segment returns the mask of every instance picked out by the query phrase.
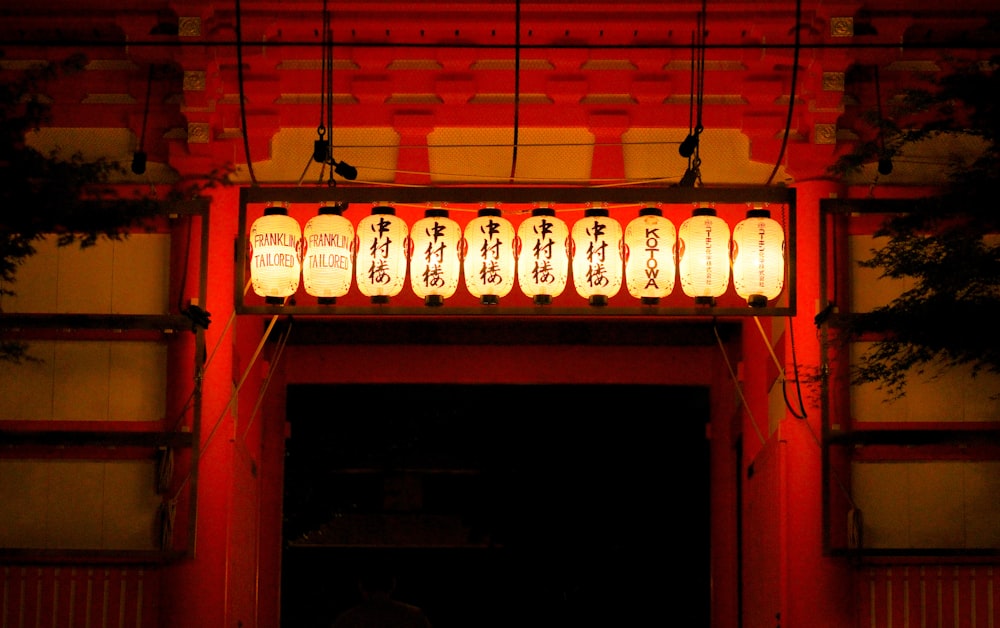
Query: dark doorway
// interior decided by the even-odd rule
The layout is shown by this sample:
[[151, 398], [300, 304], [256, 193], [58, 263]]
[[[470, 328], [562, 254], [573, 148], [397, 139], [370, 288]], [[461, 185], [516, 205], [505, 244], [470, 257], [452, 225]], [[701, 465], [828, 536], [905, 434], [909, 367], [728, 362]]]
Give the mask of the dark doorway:
[[709, 625], [709, 467], [706, 425], [709, 419], [708, 388], [641, 385], [543, 385], [349, 384], [289, 386], [287, 415], [292, 431], [286, 444], [281, 608], [283, 628], [327, 627], [338, 613], [359, 601], [355, 581], [360, 566], [376, 561], [391, 564], [398, 578], [397, 598], [424, 608], [435, 628], [488, 628], [520, 624], [644, 624], [663, 616], [684, 617], [686, 626]]

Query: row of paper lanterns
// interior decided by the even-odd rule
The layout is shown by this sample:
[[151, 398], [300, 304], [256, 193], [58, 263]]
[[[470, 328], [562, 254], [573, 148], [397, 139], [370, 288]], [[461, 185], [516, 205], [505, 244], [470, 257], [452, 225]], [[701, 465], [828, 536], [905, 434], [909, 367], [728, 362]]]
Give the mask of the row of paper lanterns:
[[353, 284], [374, 303], [386, 303], [409, 283], [413, 292], [428, 305], [440, 305], [455, 293], [463, 276], [467, 291], [485, 304], [497, 304], [516, 285], [538, 305], [548, 304], [565, 290], [571, 275], [575, 291], [593, 305], [604, 305], [625, 286], [629, 294], [649, 305], [672, 293], [678, 276], [682, 291], [698, 303], [713, 303], [728, 290], [731, 278], [735, 292], [753, 307], [762, 307], [781, 293], [785, 279], [785, 231], [766, 209], [753, 209], [732, 228], [711, 207], [698, 207], [677, 229], [658, 207], [646, 207], [624, 227], [603, 208], [590, 209], [570, 226], [549, 207], [537, 208], [516, 227], [495, 207], [482, 208], [464, 229], [442, 209], [430, 209], [410, 227], [389, 205], [377, 205], [355, 227], [336, 206], [325, 206], [302, 227], [282, 206], [270, 206], [251, 226], [248, 257], [253, 291], [271, 303], [280, 303], [297, 292], [301, 281], [306, 293], [329, 305], [348, 293]]

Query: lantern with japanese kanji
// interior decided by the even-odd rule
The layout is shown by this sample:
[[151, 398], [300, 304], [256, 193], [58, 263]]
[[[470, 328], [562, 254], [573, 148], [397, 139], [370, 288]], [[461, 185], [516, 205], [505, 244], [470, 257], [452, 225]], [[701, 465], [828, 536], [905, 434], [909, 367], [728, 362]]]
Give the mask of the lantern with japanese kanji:
[[523, 294], [531, 298], [536, 305], [550, 304], [553, 298], [558, 297], [564, 290], [568, 280], [569, 268], [569, 257], [568, 253], [569, 231], [566, 223], [555, 215], [555, 211], [548, 207], [541, 207], [533, 210], [530, 217], [521, 222], [517, 230], [518, 244], [518, 283]]
[[515, 280], [516, 261], [515, 254], [515, 230], [510, 221], [503, 217], [500, 210], [495, 207], [487, 207], [480, 210], [476, 217], [468, 222], [464, 231], [464, 253], [462, 261], [466, 287], [470, 294], [477, 297], [483, 305], [495, 305], [512, 290]]
[[694, 210], [693, 215], [681, 224], [678, 234], [678, 263], [680, 280], [683, 292], [688, 296], [694, 298], [696, 303], [704, 305], [714, 305], [716, 298], [724, 294], [728, 288], [730, 273], [730, 231], [727, 223], [717, 215], [715, 209], [702, 207]]
[[577, 293], [592, 305], [606, 305], [609, 299], [617, 294], [621, 287], [623, 271], [622, 244], [622, 227], [618, 221], [610, 217], [607, 208], [590, 208], [585, 211], [584, 217], [574, 223], [571, 233], [573, 256], [572, 264], [574, 285]]
[[733, 283], [737, 294], [747, 300], [748, 305], [752, 307], [765, 307], [768, 301], [774, 299], [781, 293], [784, 283], [785, 253], [785, 242], [784, 231], [780, 223], [771, 218], [768, 209], [753, 209], [747, 212], [747, 217], [734, 226], [732, 240], [732, 261]]
[[384, 304], [400, 293], [406, 281], [408, 226], [405, 221], [395, 215], [393, 207], [376, 205], [370, 215], [360, 219], [357, 228], [357, 248], [355, 268], [355, 278], [359, 291], [364, 295], [370, 297], [373, 304]]
[[462, 234], [461, 226], [449, 217], [446, 209], [428, 209], [425, 213], [425, 217], [416, 221], [410, 229], [411, 244], [410, 259], [410, 284], [415, 295], [423, 299], [426, 305], [438, 306], [455, 293], [459, 282], [461, 270], [460, 255], [460, 245]]

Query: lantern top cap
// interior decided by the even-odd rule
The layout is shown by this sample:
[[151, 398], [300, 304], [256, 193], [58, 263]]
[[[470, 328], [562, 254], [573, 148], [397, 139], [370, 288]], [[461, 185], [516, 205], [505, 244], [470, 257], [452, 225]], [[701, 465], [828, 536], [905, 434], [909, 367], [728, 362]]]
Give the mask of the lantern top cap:
[[392, 207], [384, 205], [373, 206], [372, 211], [371, 210], [372, 215], [395, 215], [395, 209]]
[[714, 208], [706, 207], [699, 207], [694, 210], [692, 216], [715, 216], [718, 214]]
[[333, 205], [323, 205], [319, 207], [318, 214], [321, 215], [342, 215], [343, 210], [346, 208], [346, 204], [337, 203]]
[[610, 215], [608, 209], [601, 207], [597, 207], [595, 208], [589, 208], [585, 210], [585, 217], [593, 217], [597, 216], [602, 217], [606, 217]]
[[448, 217], [448, 210], [440, 208], [430, 208], [425, 210], [425, 217]]
[[477, 215], [480, 216], [492, 216], [496, 217], [502, 215], [501, 211], [495, 207], [486, 207], [478, 210]]
[[760, 208], [755, 208], [747, 211], [746, 218], [770, 218], [771, 216], [770, 211], [766, 209]]
[[532, 210], [532, 216], [555, 216], [555, 210], [550, 207], [539, 207]]
[[287, 207], [281, 206], [273, 206], [266, 207], [263, 213], [264, 216], [281, 215], [288, 215]]
[[662, 210], [658, 207], [649, 206], [639, 209], [639, 216], [647, 216], [651, 215], [658, 216], [662, 216], [663, 214]]

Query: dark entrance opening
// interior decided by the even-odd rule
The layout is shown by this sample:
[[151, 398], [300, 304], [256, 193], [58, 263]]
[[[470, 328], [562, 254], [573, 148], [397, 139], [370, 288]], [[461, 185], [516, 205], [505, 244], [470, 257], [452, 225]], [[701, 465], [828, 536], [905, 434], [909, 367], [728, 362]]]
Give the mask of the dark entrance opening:
[[287, 415], [292, 431], [286, 444], [281, 609], [283, 628], [327, 627], [338, 614], [360, 600], [355, 580], [360, 567], [373, 562], [390, 563], [398, 580], [395, 598], [422, 607], [435, 628], [581, 624], [628, 625], [683, 617], [686, 626], [709, 625], [709, 447], [705, 436], [709, 411], [708, 388], [641, 385], [310, 384], [289, 386]]

